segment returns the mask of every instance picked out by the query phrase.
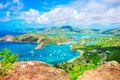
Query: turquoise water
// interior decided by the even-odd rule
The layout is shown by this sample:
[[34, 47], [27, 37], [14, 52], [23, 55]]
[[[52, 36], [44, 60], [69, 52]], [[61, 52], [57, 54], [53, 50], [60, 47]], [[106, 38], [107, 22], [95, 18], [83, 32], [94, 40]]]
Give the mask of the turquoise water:
[[47, 34], [50, 36], [59, 36], [59, 34]]
[[100, 36], [104, 36], [101, 34], [66, 34], [66, 36], [71, 37], [82, 38], [95, 37]]
[[8, 48], [14, 52], [18, 53], [19, 55], [20, 53], [20, 57], [18, 57], [19, 62], [20, 61], [35, 60], [46, 62], [50, 64], [59, 63], [61, 63], [72, 59], [79, 56], [81, 54], [77, 51], [72, 51], [70, 48], [71, 45], [69, 44], [65, 44], [60, 46], [56, 44], [49, 45], [44, 47], [40, 50], [35, 50], [34, 48], [38, 45], [34, 43], [30, 43], [14, 42], [0, 42], [0, 50], [3, 48]]
[[15, 35], [13, 36], [22, 35], [28, 32], [18, 31], [12, 31], [0, 30], [0, 37], [3, 37], [7, 35]]
[[[101, 36], [105, 36], [102, 34], [65, 34], [65, 36], [70, 37], [83, 38], [96, 37]], [[50, 36], [59, 36], [59, 34], [47, 34]]]
[[88, 40], [87, 45], [92, 45], [98, 42], [99, 42], [99, 40], [95, 40], [93, 41], [89, 41]]
[[[40, 50], [35, 50], [35, 47], [38, 45], [34, 43], [30, 43], [16, 42], [0, 42], [0, 50], [4, 48], [8, 48], [12, 51], [15, 52], [20, 55], [18, 58], [19, 61], [21, 61], [36, 60], [46, 62], [50, 64], [61, 63], [72, 59], [79, 56], [81, 54], [77, 51], [72, 51], [70, 48], [71, 44], [64, 44], [60, 46], [56, 44], [49, 45], [44, 47]], [[101, 36], [103, 35], [93, 34], [66, 34], [66, 36], [71, 37], [75, 37], [79, 38], [90, 37]], [[92, 45], [90, 44], [94, 44], [98, 41], [89, 41], [91, 42], [87, 42], [87, 44]], [[58, 36], [58, 34], [49, 34], [49, 36]], [[80, 40], [76, 41], [74, 42], [80, 42], [78, 41]]]

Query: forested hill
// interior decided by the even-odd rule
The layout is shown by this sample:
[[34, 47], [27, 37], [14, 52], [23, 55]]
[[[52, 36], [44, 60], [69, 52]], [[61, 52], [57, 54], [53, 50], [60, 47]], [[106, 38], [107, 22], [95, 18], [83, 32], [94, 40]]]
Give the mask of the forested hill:
[[65, 33], [70, 33], [83, 34], [107, 34], [111, 35], [120, 36], [120, 28], [116, 28], [107, 30], [103, 29], [89, 29], [77, 27], [68, 26], [67, 24], [67, 26], [57, 27], [52, 27], [46, 28], [42, 30], [40, 30], [40, 32], [49, 33], [47, 34], [52, 33], [58, 34]]

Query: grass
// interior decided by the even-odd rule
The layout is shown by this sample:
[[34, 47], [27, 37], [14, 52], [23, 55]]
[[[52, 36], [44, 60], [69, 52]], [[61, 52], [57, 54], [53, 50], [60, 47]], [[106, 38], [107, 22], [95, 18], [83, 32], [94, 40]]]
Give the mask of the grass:
[[[72, 45], [72, 50], [82, 50], [84, 52], [82, 56], [74, 60], [73, 62], [69, 63], [56, 64], [54, 66], [58, 68], [64, 69], [65, 71], [69, 73], [73, 80], [75, 80], [80, 76], [87, 70], [95, 69], [96, 68], [108, 61], [112, 61], [112, 60], [116, 61], [120, 63], [120, 39], [116, 37], [111, 36], [107, 37], [99, 37], [100, 40], [101, 41], [93, 45], [87, 45], [86, 43], [86, 39], [83, 44], [82, 42], [80, 43], [76, 43]], [[94, 40], [93, 38], [92, 40]], [[88, 39], [87, 41], [89, 41]]]

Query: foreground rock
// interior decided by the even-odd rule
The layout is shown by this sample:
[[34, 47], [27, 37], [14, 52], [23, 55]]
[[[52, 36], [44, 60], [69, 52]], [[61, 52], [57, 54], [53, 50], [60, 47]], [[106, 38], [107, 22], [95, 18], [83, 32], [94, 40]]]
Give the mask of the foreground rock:
[[82, 77], [81, 78], [80, 76], [78, 80], [120, 80], [120, 64], [114, 61], [110, 62], [106, 63], [108, 64], [103, 65], [100, 67], [94, 70], [92, 70], [86, 71]]
[[15, 65], [14, 70], [10, 71], [7, 72], [7, 76], [3, 77], [5, 78], [0, 79], [1, 80], [71, 80], [71, 79], [68, 74], [64, 71], [60, 69], [55, 69], [57, 68], [52, 67], [49, 65], [45, 63], [36, 61], [29, 61], [27, 62], [18, 62], [13, 65]]

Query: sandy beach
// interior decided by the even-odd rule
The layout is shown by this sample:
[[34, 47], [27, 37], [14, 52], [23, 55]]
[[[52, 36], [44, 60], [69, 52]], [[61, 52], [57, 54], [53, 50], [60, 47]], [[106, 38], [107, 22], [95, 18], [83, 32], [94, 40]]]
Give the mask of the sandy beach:
[[76, 59], [82, 56], [83, 55], [83, 51], [81, 50], [76, 50], [80, 52], [80, 56], [79, 56], [68, 61], [67, 62], [67, 63], [71, 63], [72, 62]]

